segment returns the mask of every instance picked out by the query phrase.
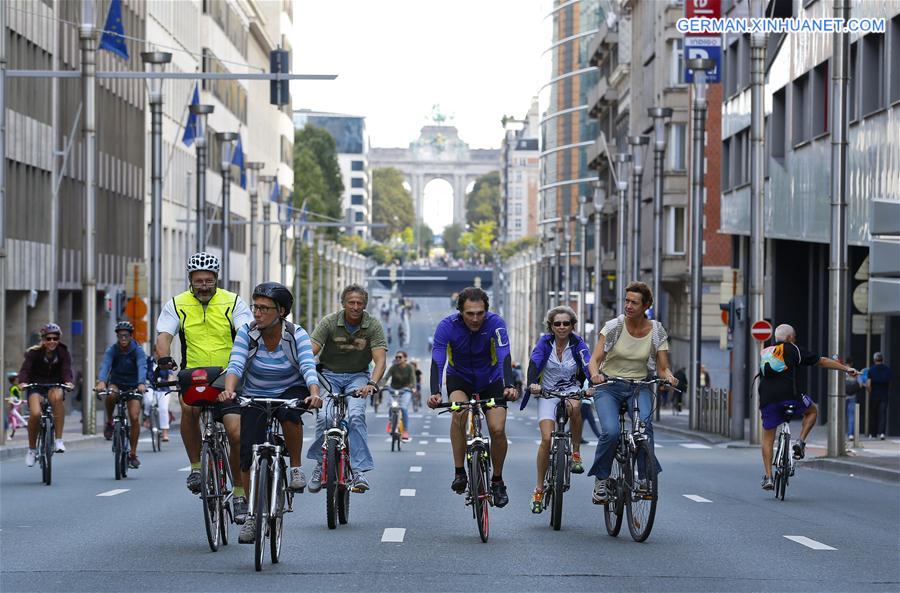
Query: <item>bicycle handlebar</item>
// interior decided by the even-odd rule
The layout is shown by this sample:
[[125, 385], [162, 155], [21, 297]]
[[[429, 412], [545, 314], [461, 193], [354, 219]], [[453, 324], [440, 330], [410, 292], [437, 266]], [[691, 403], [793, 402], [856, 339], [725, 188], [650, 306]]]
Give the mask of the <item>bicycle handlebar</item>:
[[575, 392], [566, 392], [551, 390], [544, 390], [542, 389], [540, 393], [531, 395], [534, 397], [544, 399], [551, 399], [555, 398], [564, 399], [580, 400], [588, 396], [587, 391], [583, 389]]
[[75, 387], [68, 384], [60, 383], [22, 383], [17, 386], [21, 389], [38, 388], [60, 388], [66, 391], [73, 391]]
[[293, 409], [301, 409], [304, 411], [311, 411], [303, 406], [306, 398], [295, 398], [291, 399], [273, 398], [257, 397], [237, 396], [236, 399], [241, 407], [248, 407], [257, 404], [277, 404], [277, 407], [285, 407]]
[[500, 404], [507, 402], [506, 398], [501, 397], [499, 398], [492, 398], [484, 400], [480, 399], [471, 399], [461, 402], [454, 402], [450, 401], [446, 402], [442, 402], [434, 406], [435, 409], [442, 408], [446, 408], [450, 411], [460, 411], [464, 406], [473, 407], [479, 405], [483, 407], [492, 408]]
[[615, 382], [625, 384], [630, 386], [641, 385], [661, 385], [677, 391], [680, 393], [683, 392], [676, 387], [676, 386], [665, 380], [657, 377], [656, 378], [640, 380], [617, 377], [607, 376], [607, 380], [603, 383], [598, 384], [594, 387], [603, 387], [606, 383]]

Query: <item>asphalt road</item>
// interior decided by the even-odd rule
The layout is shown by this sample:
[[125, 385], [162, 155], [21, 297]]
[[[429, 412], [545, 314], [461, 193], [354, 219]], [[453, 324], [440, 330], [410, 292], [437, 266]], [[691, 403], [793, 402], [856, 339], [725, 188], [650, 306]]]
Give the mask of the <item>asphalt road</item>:
[[[448, 489], [452, 474], [447, 418], [426, 410], [412, 416], [413, 441], [398, 453], [391, 453], [382, 417], [369, 416], [370, 438], [377, 469], [369, 474], [372, 491], [352, 497], [349, 525], [327, 530], [324, 495], [306, 493], [295, 498], [294, 513], [286, 517], [282, 562], [254, 573], [252, 546], [237, 545], [237, 527], [231, 529], [232, 544], [213, 554], [207, 547], [200, 502], [184, 488], [186, 457], [176, 438], [160, 453], [149, 452], [149, 443], [141, 443], [143, 466], [118, 483], [113, 478], [112, 456], [107, 443], [54, 457], [54, 485], [41, 486], [38, 467], [28, 469], [20, 459], [0, 463], [0, 589], [4, 591], [392, 591], [582, 591], [605, 590], [652, 591], [900, 591], [900, 491], [897, 486], [814, 471], [798, 471], [784, 503], [759, 489], [759, 451], [721, 448], [658, 433], [658, 455], [663, 466], [656, 523], [648, 542], [632, 542], [625, 526], [617, 539], [605, 534], [601, 509], [590, 502], [592, 479], [576, 475], [566, 497], [562, 531], [551, 531], [548, 516], [529, 513], [537, 435], [535, 408], [511, 411], [507, 430], [511, 443], [505, 471], [511, 502], [505, 509], [492, 509], [491, 540], [483, 545], [464, 500]], [[428, 362], [426, 339], [439, 318], [447, 313], [447, 298], [424, 302], [412, 320], [410, 353]]]

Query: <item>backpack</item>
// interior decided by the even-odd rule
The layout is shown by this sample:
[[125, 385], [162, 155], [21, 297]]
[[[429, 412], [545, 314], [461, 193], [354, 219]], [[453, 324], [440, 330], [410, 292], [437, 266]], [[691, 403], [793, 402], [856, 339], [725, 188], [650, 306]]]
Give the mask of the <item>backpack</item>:
[[785, 361], [784, 350], [785, 343], [783, 342], [775, 345], [764, 348], [760, 353], [759, 370], [759, 375], [763, 377], [776, 375], [784, 372], [789, 368]]
[[[291, 363], [296, 369], [302, 373], [299, 361], [294, 334], [296, 329], [295, 325], [285, 319], [283, 323], [281, 341], [287, 342], [288, 346], [285, 350], [288, 358]], [[249, 340], [248, 353], [245, 368], [249, 368], [249, 364], [257, 354], [259, 349], [259, 342], [261, 338], [261, 332], [257, 327], [257, 323], [255, 320], [248, 325], [248, 334]]]

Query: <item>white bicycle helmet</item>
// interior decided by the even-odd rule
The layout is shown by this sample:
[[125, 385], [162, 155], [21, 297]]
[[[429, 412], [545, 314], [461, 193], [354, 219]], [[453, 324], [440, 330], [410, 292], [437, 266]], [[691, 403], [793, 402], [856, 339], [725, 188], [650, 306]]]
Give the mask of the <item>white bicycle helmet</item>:
[[187, 270], [189, 277], [192, 272], [199, 271], [210, 271], [218, 276], [220, 272], [220, 265], [219, 260], [215, 255], [204, 252], [199, 252], [192, 255], [189, 259], [187, 265]]

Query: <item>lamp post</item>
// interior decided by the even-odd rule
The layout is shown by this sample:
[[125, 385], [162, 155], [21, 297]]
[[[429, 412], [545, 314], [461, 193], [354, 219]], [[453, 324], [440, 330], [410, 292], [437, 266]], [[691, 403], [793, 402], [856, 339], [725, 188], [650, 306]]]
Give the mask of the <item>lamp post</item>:
[[324, 300], [323, 296], [324, 284], [324, 255], [325, 251], [324, 238], [319, 236], [317, 241], [316, 250], [318, 264], [317, 277], [318, 294], [317, 297], [317, 320], [321, 320], [324, 315]]
[[664, 185], [664, 161], [666, 146], [666, 125], [668, 118], [672, 117], [673, 109], [665, 107], [648, 108], [648, 115], [653, 119], [654, 131], [654, 187], [653, 204], [652, 289], [654, 301], [652, 308], [654, 319], [661, 320], [660, 309], [662, 266], [662, 216]]
[[250, 258], [249, 267], [250, 283], [251, 289], [257, 285], [258, 255], [258, 242], [257, 238], [258, 226], [258, 197], [259, 171], [264, 167], [264, 163], [260, 162], [246, 162], [247, 176], [247, 183], [250, 202]]
[[633, 280], [640, 280], [641, 269], [640, 265], [641, 247], [641, 239], [642, 181], [646, 148], [649, 143], [649, 136], [632, 136], [628, 140], [631, 147], [632, 161], [632, 234], [631, 275]]
[[302, 311], [300, 293], [301, 293], [302, 245], [303, 233], [301, 225], [301, 213], [299, 210], [295, 213], [294, 222], [294, 254], [293, 259], [294, 269], [293, 292], [295, 298], [294, 303], [294, 320], [299, 323]]
[[271, 241], [271, 233], [270, 229], [271, 215], [271, 201], [268, 197], [270, 193], [270, 189], [275, 182], [276, 178], [274, 175], [259, 175], [259, 181], [264, 184], [265, 189], [264, 193], [267, 197], [263, 202], [263, 249], [262, 276], [267, 282], [270, 277]]
[[626, 197], [628, 186], [628, 165], [632, 159], [631, 155], [626, 153], [617, 153], [614, 160], [616, 168], [618, 199], [617, 225], [618, 243], [616, 258], [616, 315], [624, 313], [624, 292], [627, 269], [627, 239], [625, 235], [627, 227], [627, 204]]
[[594, 334], [593, 341], [595, 341], [599, 331], [602, 282], [602, 255], [601, 244], [602, 220], [601, 212], [606, 196], [606, 184], [598, 179], [594, 184], [594, 278], [594, 313], [593, 317], [594, 325]]
[[238, 134], [234, 132], [218, 132], [216, 136], [221, 145], [221, 157], [220, 168], [222, 179], [222, 255], [221, 272], [222, 286], [225, 290], [229, 290], [230, 280], [230, 253], [231, 247], [230, 224], [231, 220], [230, 203], [230, 192], [231, 174], [230, 170], [232, 158], [233, 144], [238, 138]]
[[198, 252], [206, 251], [207, 225], [206, 216], [206, 176], [208, 147], [206, 131], [208, 115], [214, 111], [214, 105], [198, 104], [190, 104], [189, 109], [190, 113], [196, 116], [195, 145], [196, 149], [196, 177], [197, 223], [196, 236]]
[[713, 68], [714, 62], [707, 59], [687, 59], [687, 67], [693, 71], [693, 100], [692, 104], [693, 120], [692, 183], [691, 214], [691, 266], [690, 301], [691, 305], [690, 326], [690, 347], [691, 363], [688, 381], [691, 395], [691, 417], [696, 418], [695, 402], [698, 401], [701, 358], [701, 311], [702, 289], [703, 203], [705, 148], [704, 136], [707, 111], [706, 93], [707, 89], [706, 73]]
[[[162, 131], [163, 78], [148, 79], [149, 101], [151, 109], [151, 224], [150, 251], [150, 280], [149, 331], [148, 338], [151, 345], [155, 342], [157, 317], [161, 309], [161, 259], [162, 237]], [[141, 58], [144, 64], [151, 72], [160, 73], [164, 71], [166, 64], [171, 62], [172, 54], [167, 52], [141, 52]]]
[[579, 213], [577, 219], [579, 234], [580, 249], [579, 266], [578, 300], [577, 304], [578, 308], [578, 316], [581, 322], [579, 330], [583, 337], [585, 333], [586, 315], [585, 311], [586, 305], [587, 276], [586, 272], [587, 268], [586, 258], [587, 254], [586, 240], [587, 236], [588, 219], [588, 215], [587, 211], [589, 204], [587, 196], [581, 195], [579, 198]]
[[575, 217], [565, 217], [562, 223], [564, 225], [563, 238], [565, 253], [564, 279], [563, 286], [564, 296], [561, 302], [561, 305], [570, 306], [571, 300], [571, 291], [572, 289], [571, 274], [572, 269], [571, 260], [572, 234], [569, 227], [569, 220]]

